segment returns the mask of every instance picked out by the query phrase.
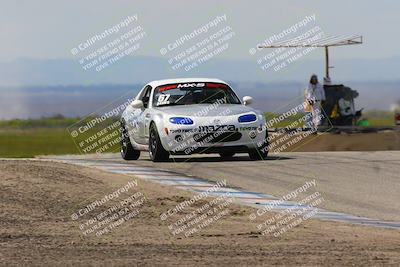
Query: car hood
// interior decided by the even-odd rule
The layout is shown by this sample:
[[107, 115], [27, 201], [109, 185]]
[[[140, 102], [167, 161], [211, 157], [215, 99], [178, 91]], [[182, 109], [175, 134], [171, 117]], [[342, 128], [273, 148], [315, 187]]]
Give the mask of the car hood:
[[209, 117], [223, 115], [236, 115], [240, 114], [253, 112], [259, 114], [256, 110], [250, 107], [238, 104], [224, 104], [220, 105], [204, 104], [195, 104], [191, 105], [181, 105], [173, 106], [157, 107], [153, 109], [169, 115], [182, 116]]

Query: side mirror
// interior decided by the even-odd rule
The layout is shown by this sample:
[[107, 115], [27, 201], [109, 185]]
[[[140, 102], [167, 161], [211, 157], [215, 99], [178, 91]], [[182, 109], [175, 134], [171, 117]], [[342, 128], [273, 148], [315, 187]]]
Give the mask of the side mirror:
[[243, 100], [243, 104], [246, 106], [251, 104], [253, 102], [253, 98], [250, 96], [244, 96], [242, 100]]
[[132, 107], [136, 109], [142, 109], [144, 106], [142, 101], [140, 100], [134, 100], [131, 104]]

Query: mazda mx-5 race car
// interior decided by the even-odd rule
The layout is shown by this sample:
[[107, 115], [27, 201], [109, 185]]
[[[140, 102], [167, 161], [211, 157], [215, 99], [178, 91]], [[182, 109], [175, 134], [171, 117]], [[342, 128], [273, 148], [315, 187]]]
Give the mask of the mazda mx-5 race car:
[[236, 153], [248, 153], [251, 159], [255, 160], [266, 159], [268, 152], [268, 134], [265, 119], [262, 113], [248, 106], [252, 101], [252, 97], [244, 96], [242, 103], [227, 83], [217, 79], [192, 78], [152, 81], [143, 88], [132, 102], [124, 111], [121, 118], [121, 156], [126, 160], [135, 160], [139, 158], [141, 151], [148, 150], [152, 161], [163, 161], [168, 159], [170, 155], [187, 155], [195, 153], [219, 153], [222, 158], [230, 158]]

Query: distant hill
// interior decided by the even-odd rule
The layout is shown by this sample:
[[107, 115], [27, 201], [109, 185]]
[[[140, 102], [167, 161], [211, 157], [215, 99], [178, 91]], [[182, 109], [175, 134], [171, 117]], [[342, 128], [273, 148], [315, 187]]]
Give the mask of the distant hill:
[[[137, 56], [124, 58], [100, 72], [91, 69], [86, 71], [82, 69], [77, 61], [70, 59], [54, 59], [50, 60], [22, 59], [9, 62], [0, 62], [0, 86], [62, 85], [81, 84], [85, 85], [102, 84], [134, 84], [162, 78], [179, 77], [216, 77], [226, 80], [241, 82], [260, 82], [264, 83], [277, 82], [306, 81], [312, 72], [322, 75], [324, 64], [323, 60], [310, 60], [302, 58], [280, 71], [276, 72], [272, 70], [265, 72], [260, 69], [256, 62], [256, 58], [247, 60], [213, 59], [188, 72], [184, 71], [173, 71], [166, 58]], [[387, 81], [400, 80], [400, 56], [386, 59], [366, 59], [332, 60], [331, 64], [335, 66], [331, 71], [334, 78], [338, 81]]]
[[[10, 87], [0, 87], [0, 119], [25, 118], [38, 118], [44, 116], [52, 116], [56, 114], [62, 114], [69, 117], [80, 117], [99, 110], [106, 110], [135, 96], [143, 84], [135, 83], [130, 84], [120, 85], [105, 84], [99, 85], [42, 86]], [[229, 82], [240, 96], [249, 95], [254, 97], [254, 106], [263, 111], [273, 112], [281, 107], [290, 103], [294, 105], [301, 102], [303, 90], [306, 84], [299, 82], [261, 83], [263, 82]], [[367, 110], [389, 110], [391, 105], [395, 103], [400, 97], [399, 90], [400, 86], [400, 82], [348, 82], [347, 85], [358, 91], [360, 95], [356, 100], [357, 108], [363, 107]]]

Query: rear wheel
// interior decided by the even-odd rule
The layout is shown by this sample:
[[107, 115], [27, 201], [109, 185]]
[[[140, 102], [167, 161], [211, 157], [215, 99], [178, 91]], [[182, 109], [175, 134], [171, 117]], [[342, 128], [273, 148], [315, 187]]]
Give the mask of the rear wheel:
[[128, 134], [128, 132], [123, 124], [122, 123], [121, 136], [121, 150], [120, 150], [122, 158], [125, 160], [137, 160], [140, 156], [140, 151], [135, 149], [134, 148], [131, 144]]
[[169, 157], [169, 153], [163, 147], [157, 130], [156, 126], [153, 122], [150, 127], [149, 138], [149, 151], [150, 159], [154, 162], [166, 161]]
[[234, 152], [222, 152], [218, 154], [222, 157], [220, 158], [227, 159], [232, 158], [235, 154]]

